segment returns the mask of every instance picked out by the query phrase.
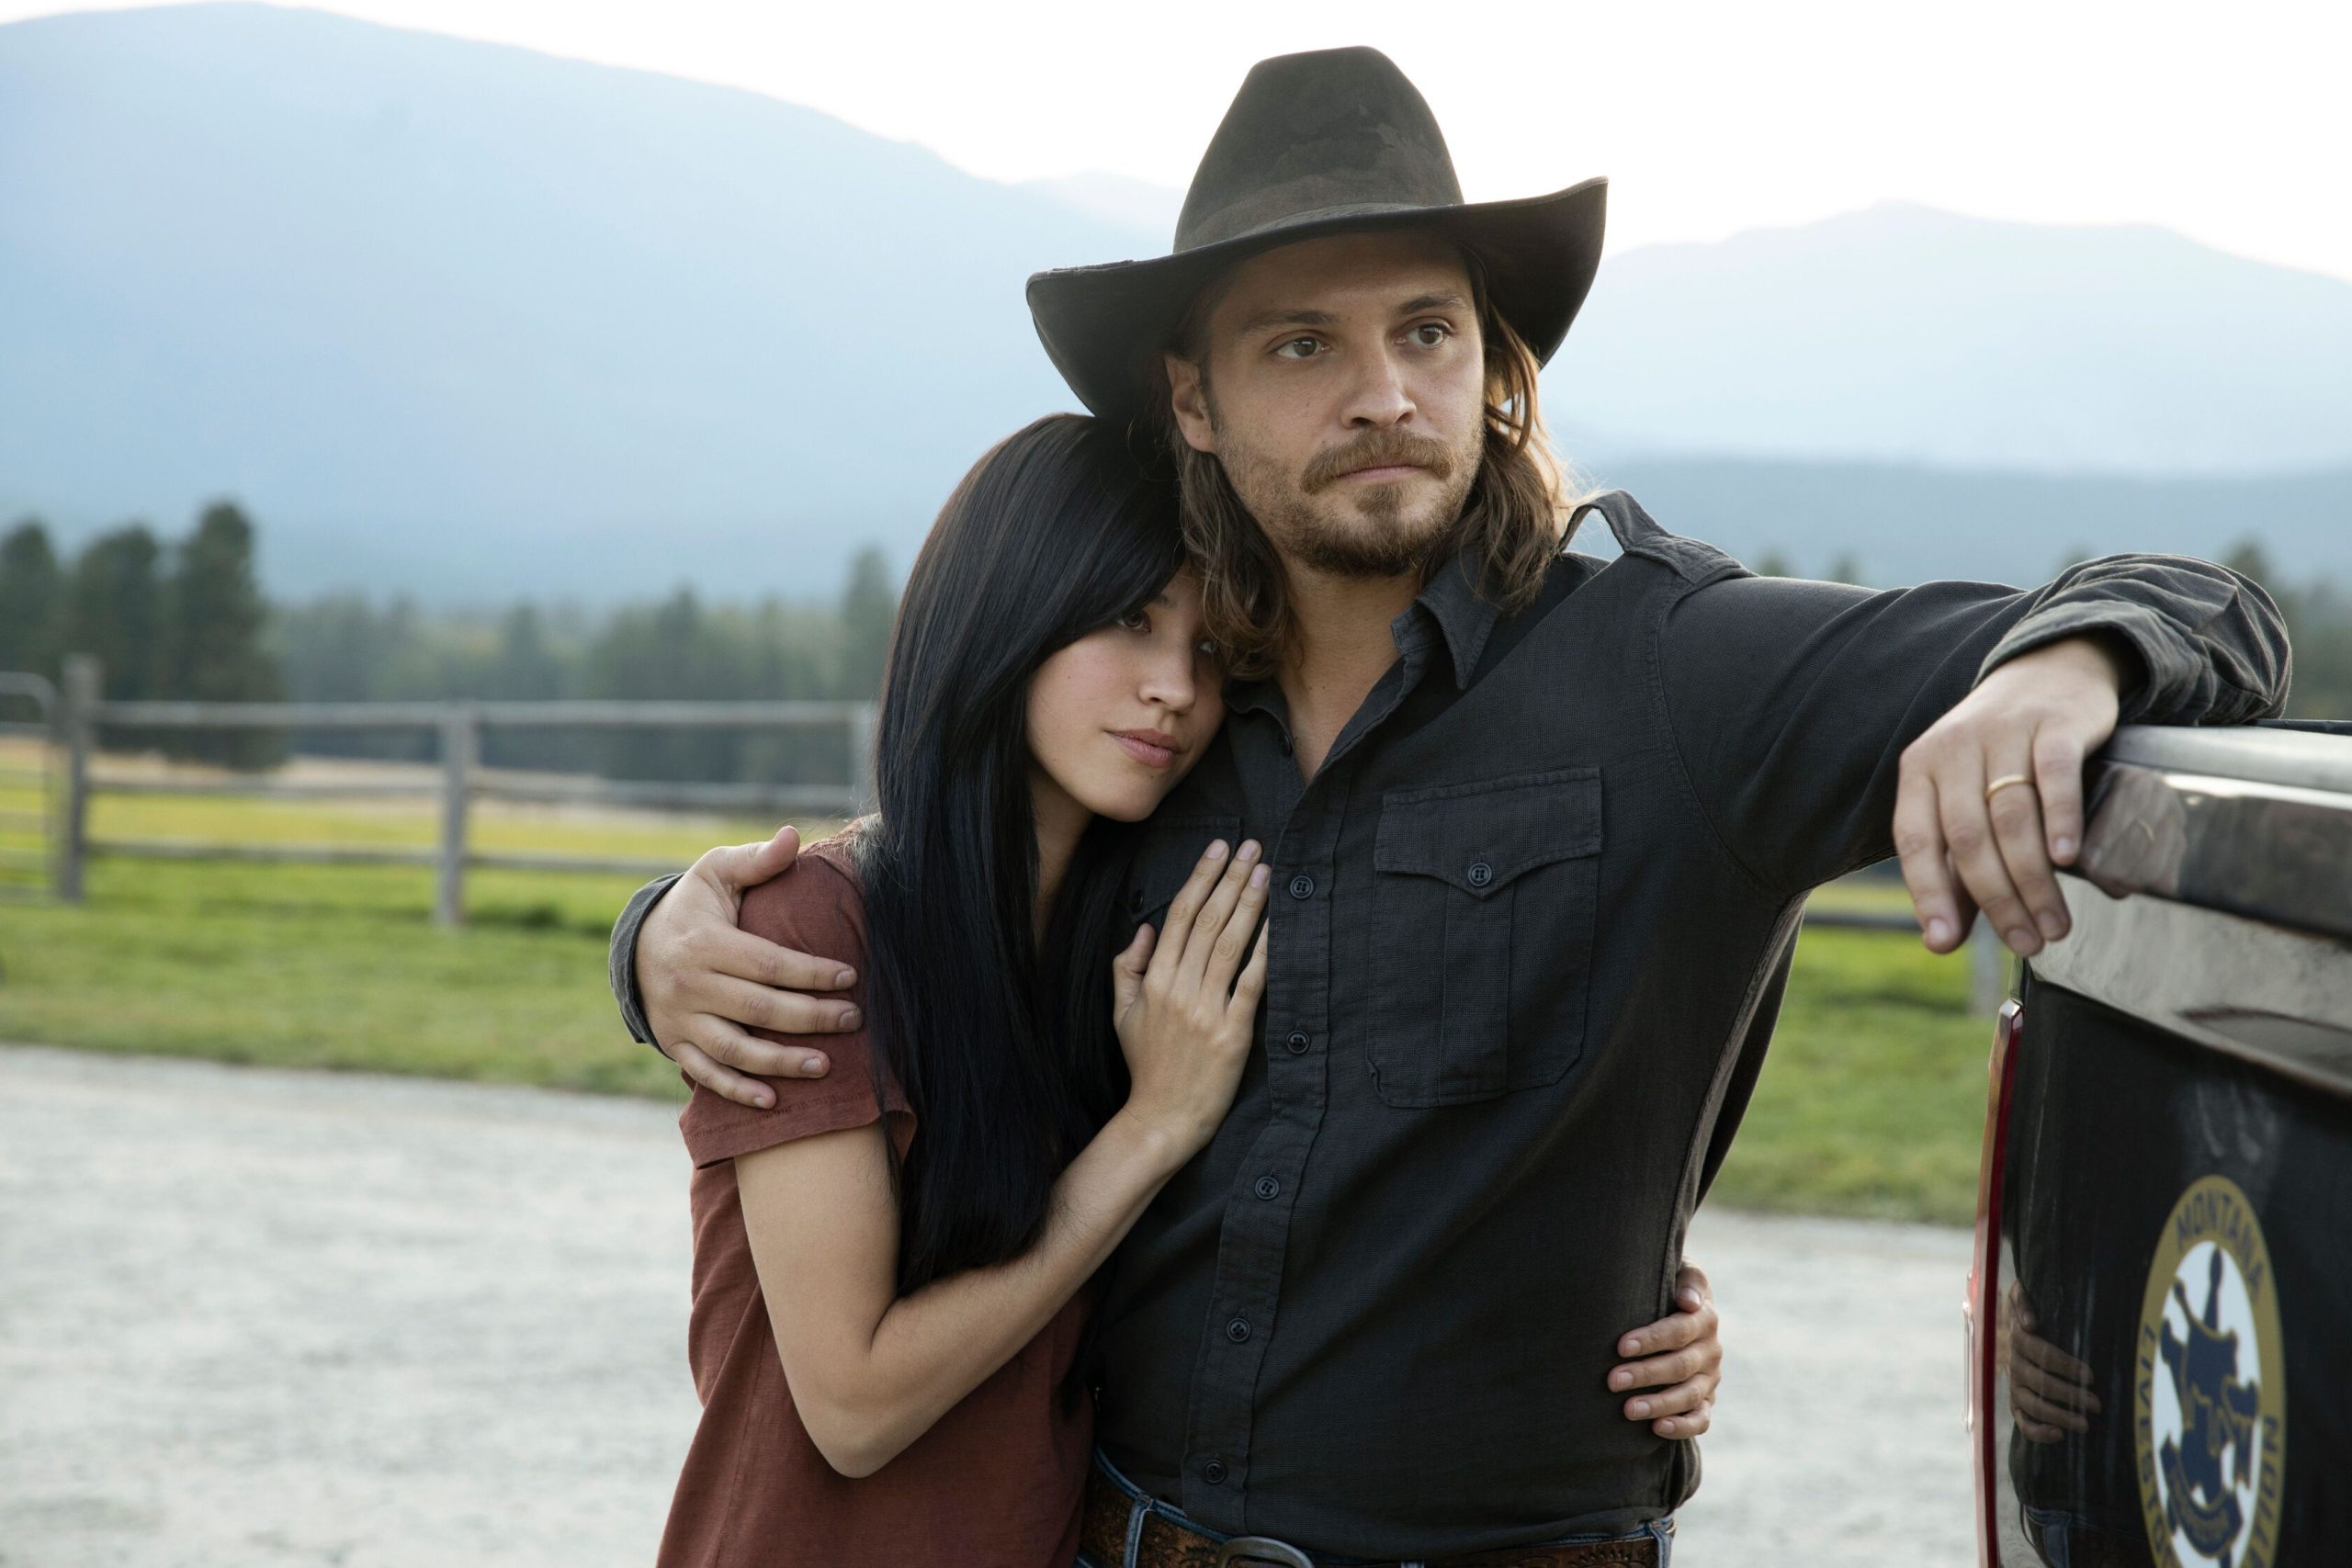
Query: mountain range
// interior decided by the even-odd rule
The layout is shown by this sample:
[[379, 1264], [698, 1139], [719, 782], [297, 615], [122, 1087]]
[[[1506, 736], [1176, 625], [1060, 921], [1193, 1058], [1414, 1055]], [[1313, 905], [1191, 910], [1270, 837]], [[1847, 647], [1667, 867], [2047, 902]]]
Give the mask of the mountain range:
[[[1034, 269], [1163, 252], [1168, 193], [1109, 175], [1005, 186], [806, 108], [741, 91], [299, 10], [223, 5], [59, 16], [0, 26], [0, 516], [37, 512], [70, 536], [135, 515], [176, 533], [207, 498], [234, 495], [258, 518], [273, 590], [395, 589], [433, 601], [639, 595], [684, 580], [722, 595], [829, 593], [858, 545], [879, 541], [903, 565], [956, 476], [997, 435], [1071, 400], [1035, 342], [1020, 288]], [[2218, 549], [2256, 534], [2293, 570], [2352, 571], [2352, 284], [2229, 256], [2157, 229], [2029, 227], [1890, 205], [1804, 227], [1613, 254], [1544, 389], [1555, 430], [1588, 474], [1634, 487], [1669, 525], [1817, 569], [1842, 553], [1883, 581], [1916, 575], [2041, 576], [2069, 547]]]

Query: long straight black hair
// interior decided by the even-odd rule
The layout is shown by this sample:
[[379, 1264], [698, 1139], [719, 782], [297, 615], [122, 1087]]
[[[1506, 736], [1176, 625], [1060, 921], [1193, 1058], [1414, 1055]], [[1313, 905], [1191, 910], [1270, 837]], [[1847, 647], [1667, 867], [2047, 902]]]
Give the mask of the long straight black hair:
[[916, 1116], [917, 1134], [893, 1171], [901, 1219], [898, 1284], [902, 1294], [947, 1274], [1014, 1258], [1039, 1236], [1056, 1179], [1117, 1107], [1127, 1080], [1111, 1021], [1111, 961], [1125, 942], [1116, 906], [1131, 841], [1126, 825], [1096, 818], [1062, 877], [1043, 946], [1035, 936], [1039, 887], [1027, 721], [1030, 680], [1054, 651], [1148, 604], [1184, 561], [1172, 488], [1147, 479], [1115, 430], [1080, 415], [1053, 415], [1025, 427], [981, 457], [946, 502], [910, 573], [894, 629], [876, 731], [879, 813], [857, 837], [868, 925], [866, 987], [876, 1072], [892, 1074]]

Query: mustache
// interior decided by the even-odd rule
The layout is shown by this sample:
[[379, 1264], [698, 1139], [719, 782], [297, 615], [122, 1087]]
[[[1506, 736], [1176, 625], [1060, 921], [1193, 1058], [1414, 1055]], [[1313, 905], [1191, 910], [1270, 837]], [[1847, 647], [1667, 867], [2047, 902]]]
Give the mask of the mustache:
[[1455, 466], [1453, 455], [1441, 441], [1400, 431], [1370, 431], [1313, 459], [1303, 473], [1302, 489], [1310, 494], [1328, 487], [1348, 473], [1364, 468], [1401, 464], [1419, 467], [1439, 479], [1448, 478]]

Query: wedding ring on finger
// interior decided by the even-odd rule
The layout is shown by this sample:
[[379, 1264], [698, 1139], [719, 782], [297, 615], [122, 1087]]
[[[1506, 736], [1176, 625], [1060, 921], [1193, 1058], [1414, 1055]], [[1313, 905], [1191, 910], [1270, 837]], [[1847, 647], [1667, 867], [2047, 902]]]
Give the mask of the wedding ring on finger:
[[1985, 800], [1989, 803], [1996, 793], [2002, 789], [2015, 784], [2030, 784], [2032, 781], [2030, 775], [2023, 773], [2012, 773], [1996, 779], [1986, 786], [1984, 793]]

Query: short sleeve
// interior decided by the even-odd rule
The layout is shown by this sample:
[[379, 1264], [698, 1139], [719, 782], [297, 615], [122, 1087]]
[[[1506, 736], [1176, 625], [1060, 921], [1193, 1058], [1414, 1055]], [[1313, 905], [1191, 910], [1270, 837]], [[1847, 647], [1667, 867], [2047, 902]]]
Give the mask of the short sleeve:
[[[743, 1106], [696, 1084], [680, 1119], [681, 1132], [697, 1168], [796, 1139], [869, 1124], [889, 1112], [892, 1136], [902, 1151], [912, 1132], [912, 1116], [898, 1086], [884, 1074], [878, 1085], [867, 1029], [810, 1037], [752, 1029], [755, 1037], [780, 1042], [816, 1044], [830, 1057], [831, 1070], [820, 1079], [762, 1077], [775, 1092], [776, 1103], [771, 1110]], [[867, 1017], [863, 906], [856, 882], [829, 858], [805, 852], [793, 868], [746, 894], [738, 922], [741, 929], [783, 946], [851, 964], [859, 974], [859, 983], [845, 995]]]

